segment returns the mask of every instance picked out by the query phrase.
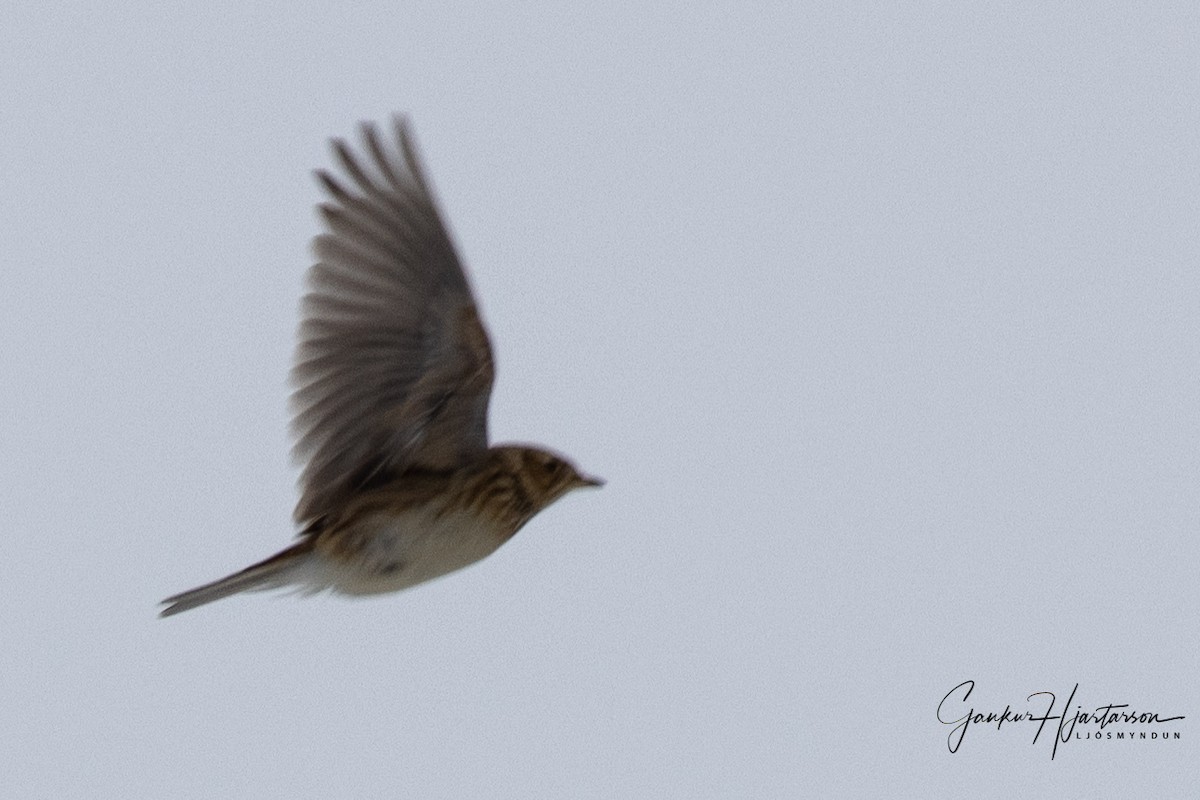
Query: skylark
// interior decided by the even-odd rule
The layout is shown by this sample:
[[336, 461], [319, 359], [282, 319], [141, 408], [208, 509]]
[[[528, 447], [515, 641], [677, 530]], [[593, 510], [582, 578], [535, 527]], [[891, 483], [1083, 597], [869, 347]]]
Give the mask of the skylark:
[[332, 147], [349, 182], [319, 170], [317, 176], [331, 198], [318, 207], [328, 230], [313, 241], [317, 262], [309, 271], [293, 372], [294, 456], [305, 464], [294, 518], [300, 530], [297, 544], [228, 577], [165, 599], [164, 617], [245, 591], [292, 587], [309, 594], [327, 589], [356, 596], [398, 591], [472, 564], [495, 551], [540, 511], [574, 488], [602, 485], [602, 481], [581, 475], [567, 459], [536, 446], [488, 446], [487, 409], [494, 376], [492, 350], [466, 277], [421, 168], [406, 120], [394, 120], [396, 149], [388, 148], [371, 124], [363, 124], [364, 151], [356, 154], [340, 139]]

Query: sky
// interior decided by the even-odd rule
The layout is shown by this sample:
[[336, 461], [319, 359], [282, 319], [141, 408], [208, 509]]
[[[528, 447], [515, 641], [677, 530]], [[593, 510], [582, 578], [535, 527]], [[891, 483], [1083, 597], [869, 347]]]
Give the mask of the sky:
[[[1077, 3], [281, 3], [17, 3], [0, 10], [1, 237], [0, 268], [0, 796], [16, 798], [386, 797], [463, 798], [1192, 796], [1200, 782], [1199, 585], [1200, 361], [1200, 13], [1193, 4]], [[494, 439], [550, 445], [609, 485], [559, 500], [486, 561], [410, 591], [371, 599], [244, 595], [161, 621], [159, 599], [238, 569], [289, 544], [299, 468], [288, 459], [287, 378], [319, 192], [311, 170], [329, 165], [328, 138], [407, 112], [495, 344], [498, 374], [490, 419]], [[1056, 747], [1059, 720], [956, 724], [968, 711], [1057, 716], [1123, 704], [1160, 722], [1079, 723]]]

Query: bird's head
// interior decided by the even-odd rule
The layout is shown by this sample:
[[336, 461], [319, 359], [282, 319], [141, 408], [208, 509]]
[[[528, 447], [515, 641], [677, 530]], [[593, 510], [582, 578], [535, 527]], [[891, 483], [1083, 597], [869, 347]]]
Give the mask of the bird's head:
[[558, 454], [543, 449], [531, 447], [521, 447], [519, 451], [521, 481], [542, 509], [574, 489], [604, 486], [603, 480], [580, 473], [572, 463]]

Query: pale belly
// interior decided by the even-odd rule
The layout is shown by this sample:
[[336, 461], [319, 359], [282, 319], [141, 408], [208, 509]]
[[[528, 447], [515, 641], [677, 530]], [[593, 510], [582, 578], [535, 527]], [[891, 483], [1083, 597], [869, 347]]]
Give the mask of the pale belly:
[[399, 591], [465, 567], [491, 554], [508, 538], [485, 519], [471, 514], [450, 515], [441, 517], [415, 511], [399, 516], [379, 515], [364, 520], [354, 532], [342, 534], [352, 537], [353, 546], [327, 550], [319, 556], [321, 574], [314, 582], [340, 593], [358, 595]]

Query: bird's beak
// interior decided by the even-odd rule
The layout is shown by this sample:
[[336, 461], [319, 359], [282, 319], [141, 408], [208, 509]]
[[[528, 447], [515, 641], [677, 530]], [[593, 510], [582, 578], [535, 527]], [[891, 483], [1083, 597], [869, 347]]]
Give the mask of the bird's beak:
[[604, 486], [606, 482], [602, 479], [594, 477], [580, 475], [578, 479], [579, 485], [582, 487], [591, 487], [598, 488]]

